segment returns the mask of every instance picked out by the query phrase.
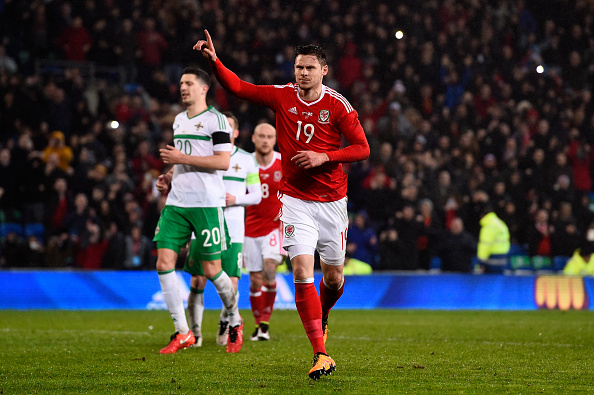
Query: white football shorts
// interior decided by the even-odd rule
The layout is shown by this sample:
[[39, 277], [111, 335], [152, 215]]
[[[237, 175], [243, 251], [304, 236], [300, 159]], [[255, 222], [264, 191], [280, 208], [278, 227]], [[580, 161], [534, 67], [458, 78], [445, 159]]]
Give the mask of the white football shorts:
[[285, 255], [287, 254], [282, 247], [282, 238], [280, 228], [277, 228], [267, 235], [255, 238], [245, 236], [243, 247], [243, 258], [245, 268], [250, 272], [258, 272], [263, 270], [263, 261], [266, 259], [272, 259], [280, 263]]
[[280, 198], [282, 205], [280, 218], [283, 223], [283, 247], [287, 250], [293, 246], [300, 251], [311, 251], [311, 255], [317, 249], [321, 259], [327, 265], [340, 265], [344, 263], [348, 225], [347, 198], [343, 198], [337, 201], [329, 202], [307, 201], [291, 197], [283, 194]]

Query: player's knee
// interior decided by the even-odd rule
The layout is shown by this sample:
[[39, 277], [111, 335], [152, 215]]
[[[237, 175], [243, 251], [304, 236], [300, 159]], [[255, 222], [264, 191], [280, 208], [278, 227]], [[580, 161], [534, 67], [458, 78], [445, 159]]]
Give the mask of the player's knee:
[[156, 263], [156, 267], [157, 271], [161, 272], [164, 271], [168, 271], [175, 267], [175, 265], [165, 259], [158, 259]]
[[276, 280], [276, 265], [268, 265], [270, 266], [266, 266], [264, 271], [263, 272], [263, 282], [267, 284], [273, 284]]
[[206, 278], [210, 279], [216, 276], [221, 270], [221, 264], [220, 260], [216, 260], [214, 261], [203, 261], [202, 264], [203, 270], [206, 277]]
[[191, 285], [193, 288], [200, 289], [204, 289], [206, 284], [207, 279], [203, 276], [193, 275], [191, 278]]
[[324, 284], [331, 289], [339, 289], [343, 282], [343, 276], [342, 272], [336, 271], [330, 271], [324, 274]]
[[253, 272], [251, 273], [250, 274], [250, 289], [255, 290], [256, 290], [260, 289], [263, 283], [262, 275], [261, 272]]
[[157, 259], [156, 266], [157, 271], [168, 271], [174, 269], [178, 254], [174, 251], [167, 248], [160, 248], [158, 251], [158, 255]]

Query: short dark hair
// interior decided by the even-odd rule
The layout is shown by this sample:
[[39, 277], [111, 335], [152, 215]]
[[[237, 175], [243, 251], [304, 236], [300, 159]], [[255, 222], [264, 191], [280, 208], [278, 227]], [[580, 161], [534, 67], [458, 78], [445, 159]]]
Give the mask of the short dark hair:
[[206, 85], [209, 86], [210, 84], [210, 77], [208, 73], [202, 69], [198, 67], [192, 66], [188, 66], [190, 67], [187, 67], [183, 70], [182, 75], [185, 74], [193, 74]]
[[235, 123], [235, 126], [238, 130], [239, 128], [239, 123], [237, 117], [230, 111], [225, 111], [221, 113], [227, 117], [227, 118], [231, 118]]
[[300, 45], [295, 48], [296, 56], [303, 55], [312, 55], [316, 57], [321, 65], [323, 66], [327, 65], [327, 57], [325, 52], [321, 46], [313, 44], [309, 44], [305, 45]]

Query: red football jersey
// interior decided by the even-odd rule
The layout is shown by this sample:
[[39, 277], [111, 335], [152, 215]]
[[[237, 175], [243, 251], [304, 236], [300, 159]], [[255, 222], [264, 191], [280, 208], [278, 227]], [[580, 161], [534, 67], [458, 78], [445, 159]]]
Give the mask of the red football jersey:
[[321, 97], [313, 102], [303, 101], [298, 94], [298, 88], [295, 83], [282, 86], [258, 86], [261, 100], [276, 113], [276, 122], [278, 146], [283, 157], [283, 181], [280, 189], [281, 193], [304, 200], [323, 201], [336, 201], [346, 196], [347, 188], [347, 176], [343, 171], [341, 162], [328, 162], [318, 167], [306, 170], [298, 167], [290, 159], [300, 151], [310, 150], [316, 152], [337, 151], [342, 145], [341, 131], [349, 139], [349, 133], [355, 133], [359, 124], [358, 114], [344, 97], [332, 89], [324, 85]]
[[[336, 91], [324, 85], [320, 97], [315, 101], [307, 102], [299, 98], [299, 85], [292, 83], [285, 85], [254, 85], [242, 80], [235, 74], [224, 67], [218, 57], [211, 66], [216, 77], [225, 89], [229, 90], [240, 98], [269, 107], [276, 115], [277, 140], [280, 152], [283, 158], [282, 167], [283, 176], [280, 188], [281, 193], [304, 200], [319, 201], [336, 201], [346, 196], [347, 186], [347, 177], [340, 162], [350, 162], [366, 159], [369, 155], [369, 147], [357, 113], [346, 99]], [[300, 151], [326, 152], [330, 161], [311, 169], [301, 169], [291, 160]], [[351, 145], [341, 148], [342, 136], [343, 134]]]
[[282, 175], [281, 154], [275, 151], [273, 161], [266, 167], [259, 167], [259, 173], [262, 192], [262, 199], [259, 204], [246, 207], [245, 234], [248, 237], [259, 237], [267, 235], [276, 228], [280, 227], [280, 221], [273, 221], [279, 213], [281, 207], [281, 203], [278, 198], [279, 187], [282, 179]]

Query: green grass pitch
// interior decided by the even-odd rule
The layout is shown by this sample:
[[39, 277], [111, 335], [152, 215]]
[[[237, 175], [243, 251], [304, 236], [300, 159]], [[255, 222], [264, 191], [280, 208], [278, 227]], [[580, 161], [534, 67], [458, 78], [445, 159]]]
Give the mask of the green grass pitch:
[[204, 343], [202, 348], [183, 350], [174, 355], [158, 355], [159, 349], [167, 344], [174, 325], [166, 311], [0, 311], [0, 394], [153, 393], [243, 394], [330, 393], [382, 394], [387, 393], [594, 393], [594, 317], [589, 311], [504, 311], [336, 310], [331, 313], [327, 350], [337, 363], [337, 371], [316, 381], [309, 380], [307, 373], [311, 365], [312, 351], [296, 311], [274, 311], [271, 324], [271, 340], [267, 342], [249, 342], [254, 323], [249, 311], [241, 311], [246, 321], [244, 346], [239, 354], [228, 354], [214, 342], [219, 312], [206, 310], [204, 322]]

